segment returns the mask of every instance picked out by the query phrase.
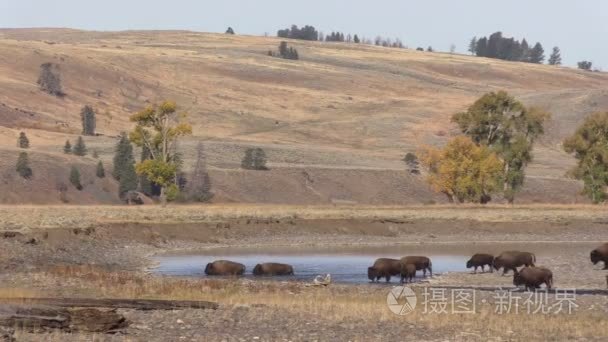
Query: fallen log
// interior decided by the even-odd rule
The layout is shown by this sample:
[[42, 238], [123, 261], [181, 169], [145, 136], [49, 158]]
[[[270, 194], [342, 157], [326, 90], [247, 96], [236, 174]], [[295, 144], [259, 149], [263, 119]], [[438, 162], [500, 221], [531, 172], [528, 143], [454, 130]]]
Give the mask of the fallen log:
[[80, 298], [0, 298], [0, 303], [20, 303], [44, 305], [60, 307], [97, 308], [128, 309], [143, 310], [158, 310], [195, 309], [210, 309], [214, 310], [220, 307], [218, 303], [206, 301], [185, 301], [163, 300], [124, 299], [102, 299]]
[[49, 306], [13, 305], [0, 304], [0, 326], [12, 328], [16, 328], [31, 332], [43, 332], [53, 330], [59, 330], [67, 332], [115, 333], [123, 330], [128, 327], [129, 323], [124, 316], [119, 314], [114, 310], [102, 310], [89, 308], [85, 309], [69, 309]]

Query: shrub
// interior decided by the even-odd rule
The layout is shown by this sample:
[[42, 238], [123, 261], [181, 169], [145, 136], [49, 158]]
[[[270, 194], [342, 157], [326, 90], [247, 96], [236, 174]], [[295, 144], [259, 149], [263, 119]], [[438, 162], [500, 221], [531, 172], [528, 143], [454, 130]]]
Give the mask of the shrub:
[[72, 146], [69, 140], [66, 140], [63, 150], [65, 154], [71, 154], [72, 152]]

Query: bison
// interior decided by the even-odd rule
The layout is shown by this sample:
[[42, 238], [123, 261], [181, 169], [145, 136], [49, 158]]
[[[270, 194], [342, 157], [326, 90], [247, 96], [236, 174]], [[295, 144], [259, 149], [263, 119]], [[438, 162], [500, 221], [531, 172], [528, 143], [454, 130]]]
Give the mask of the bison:
[[487, 264], [491, 272], [493, 272], [494, 256], [489, 254], [478, 254], [480, 253], [473, 255], [470, 260], [467, 261], [466, 265], [467, 269], [470, 268], [474, 267], [474, 271], [472, 272], [476, 273], [478, 267], [482, 267], [482, 273], [485, 272], [485, 267]]
[[412, 283], [412, 279], [415, 278], [417, 269], [416, 270], [416, 265], [412, 263], [407, 263], [409, 264], [403, 264], [401, 268], [401, 283], [405, 283], [407, 278], [411, 284]]
[[517, 267], [526, 266], [535, 266], [536, 258], [534, 254], [529, 252], [509, 251], [501, 253], [498, 257], [494, 258], [493, 266], [497, 271], [503, 268], [503, 276], [506, 275], [509, 270], [517, 271]]
[[426, 277], [426, 273], [428, 269], [429, 273], [432, 278], [432, 264], [431, 260], [427, 257], [421, 256], [406, 256], [400, 260], [403, 265], [409, 264], [413, 264], [416, 266], [416, 270], [422, 270], [423, 272], [423, 276]]
[[294, 275], [294, 271], [292, 266], [287, 264], [273, 263], [264, 263], [262, 264], [257, 264], [254, 268], [252, 273], [256, 276], [281, 276]]
[[595, 265], [601, 261], [605, 262], [604, 263], [604, 270], [608, 269], [608, 243], [605, 243], [592, 251], [590, 254], [590, 258], [591, 262]]
[[401, 271], [401, 263], [398, 259], [380, 258], [374, 262], [373, 266], [368, 268], [368, 277], [372, 282], [377, 281], [381, 278], [385, 278], [386, 282], [390, 282], [391, 275], [392, 276], [400, 275]]
[[245, 271], [245, 266], [242, 264], [230, 261], [223, 260], [219, 260], [207, 264], [205, 270], [205, 274], [212, 276], [232, 276], [243, 275]]
[[524, 285], [526, 290], [527, 291], [531, 289], [536, 289], [540, 288], [540, 285], [544, 283], [549, 291], [552, 287], [553, 281], [553, 276], [552, 272], [548, 269], [543, 267], [526, 267], [519, 271], [515, 270], [513, 281], [513, 285], [518, 286]]

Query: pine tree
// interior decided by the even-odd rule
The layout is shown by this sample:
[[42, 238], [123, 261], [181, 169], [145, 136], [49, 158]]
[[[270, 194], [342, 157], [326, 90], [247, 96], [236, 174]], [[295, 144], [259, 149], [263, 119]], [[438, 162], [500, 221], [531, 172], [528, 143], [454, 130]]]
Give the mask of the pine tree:
[[561, 53], [559, 47], [555, 46], [557, 47], [554, 47], [549, 59], [548, 62], [551, 65], [561, 65], [562, 63]]
[[129, 191], [136, 190], [138, 185], [138, 180], [134, 165], [133, 148], [127, 134], [123, 132], [121, 134], [119, 142], [117, 144], [113, 161], [113, 170], [112, 174], [115, 179], [119, 181], [119, 196], [122, 198]]
[[94, 110], [90, 105], [85, 105], [81, 111], [82, 134], [86, 136], [94, 136], [96, 127], [96, 115]]
[[470, 42], [469, 44], [468, 51], [473, 55], [475, 55], [477, 51], [477, 37], [473, 37]]
[[60, 72], [58, 66], [52, 63], [45, 63], [40, 66], [41, 67], [39, 78], [37, 82], [41, 90], [55, 96], [60, 97], [64, 96], [65, 94], [62, 89]]
[[189, 196], [191, 200], [199, 202], [208, 202], [213, 196], [211, 189], [212, 186], [209, 174], [207, 170], [205, 151], [203, 143], [199, 143], [197, 147], [197, 159], [190, 181], [190, 189]]
[[32, 170], [29, 165], [29, 163], [28, 154], [25, 152], [21, 152], [19, 155], [16, 166], [16, 170], [19, 174], [19, 175], [25, 179], [27, 179], [31, 178], [33, 174]]
[[79, 136], [75, 145], [74, 146], [73, 150], [73, 154], [79, 156], [85, 156], [87, 153], [87, 149], [83, 139], [81, 136]]
[[534, 47], [530, 50], [530, 55], [529, 59], [531, 63], [542, 64], [545, 59], [544, 50], [541, 44], [540, 43], [536, 43]]
[[[158, 195], [159, 194], [155, 194], [153, 185], [151, 181], [145, 176], [147, 175], [140, 175], [139, 178], [139, 188], [138, 186], [139, 191], [143, 193], [148, 196]], [[143, 162], [152, 158], [151, 154], [149, 150], [146, 146], [142, 146], [142, 150], [140, 162]]]
[[96, 176], [99, 178], [105, 178], [105, 170], [103, 164], [101, 160], [99, 160], [97, 165], [96, 172]]
[[80, 178], [80, 171], [74, 166], [72, 166], [71, 169], [69, 179], [70, 183], [79, 191], [83, 189]]
[[235, 33], [235, 32], [232, 27], [228, 27], [228, 28], [225, 33], [230, 35], [234, 35]]
[[18, 147], [25, 149], [29, 148], [29, 140], [24, 132], [20, 132], [18, 140]]
[[360, 40], [357, 34], [355, 34], [353, 39], [354, 43], [359, 44], [360, 42]]
[[63, 150], [65, 154], [71, 154], [72, 152], [72, 148], [71, 144], [69, 140], [66, 140], [66, 142], [64, 146]]
[[529, 45], [525, 38], [524, 38], [521, 43], [520, 47], [521, 51], [521, 56], [520, 61], [526, 62], [530, 62], [530, 55], [531, 51], [530, 50]]

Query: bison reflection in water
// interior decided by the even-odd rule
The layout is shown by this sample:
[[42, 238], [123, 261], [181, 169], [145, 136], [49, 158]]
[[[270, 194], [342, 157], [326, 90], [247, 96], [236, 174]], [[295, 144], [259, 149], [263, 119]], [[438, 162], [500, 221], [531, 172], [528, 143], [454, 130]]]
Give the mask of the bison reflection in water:
[[507, 251], [502, 253], [494, 259], [494, 267], [497, 271], [503, 268], [503, 276], [506, 275], [509, 270], [514, 270], [512, 271], [517, 272], [517, 267], [526, 266], [535, 266], [536, 258], [534, 254], [527, 252], [511, 251]]
[[275, 263], [264, 263], [262, 264], [258, 264], [254, 267], [253, 272], [254, 276], [283, 276], [294, 275], [294, 271], [292, 266], [287, 264]]
[[606, 243], [593, 250], [590, 254], [590, 258], [591, 262], [595, 265], [603, 260], [604, 264], [604, 269], [608, 269], [608, 243]]
[[245, 270], [245, 266], [242, 264], [230, 261], [224, 260], [219, 260], [207, 264], [205, 270], [205, 274], [212, 276], [239, 276], [244, 274]]
[[516, 269], [513, 279], [513, 285], [518, 286], [524, 285], [526, 290], [536, 289], [540, 288], [540, 285], [545, 284], [548, 290], [552, 289], [553, 280], [553, 276], [552, 272], [548, 269], [543, 267], [524, 267], [519, 273]]
[[472, 256], [470, 260], [467, 261], [466, 266], [467, 269], [475, 267], [473, 273], [476, 273], [478, 267], [481, 267], [482, 273], [485, 272], [485, 266], [488, 265], [490, 272], [493, 272], [494, 259], [494, 255], [486, 254], [479, 253]]

